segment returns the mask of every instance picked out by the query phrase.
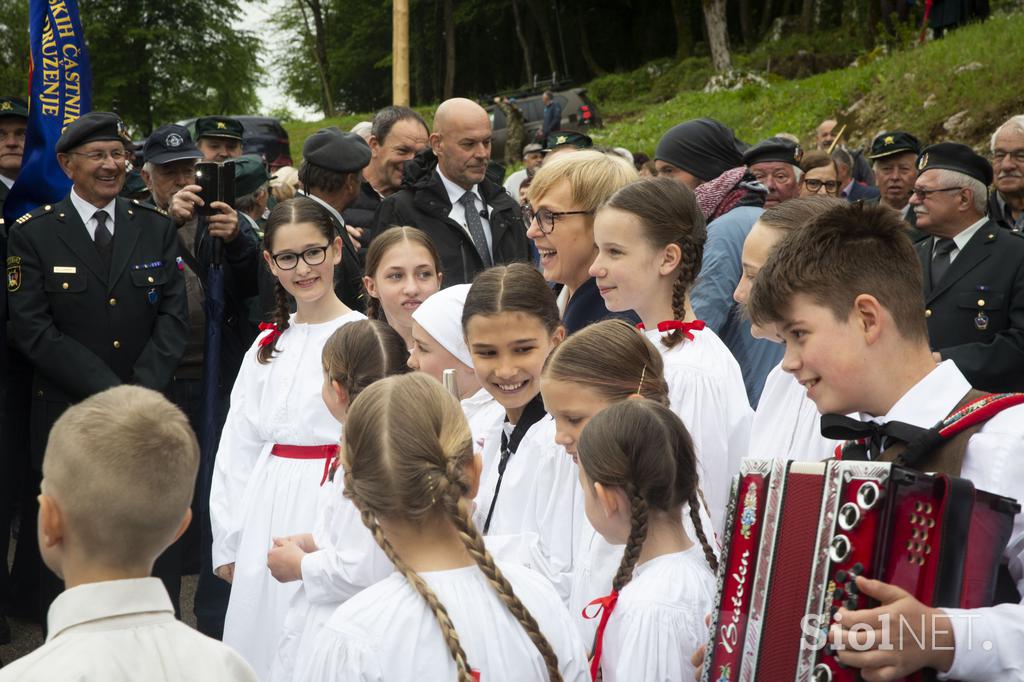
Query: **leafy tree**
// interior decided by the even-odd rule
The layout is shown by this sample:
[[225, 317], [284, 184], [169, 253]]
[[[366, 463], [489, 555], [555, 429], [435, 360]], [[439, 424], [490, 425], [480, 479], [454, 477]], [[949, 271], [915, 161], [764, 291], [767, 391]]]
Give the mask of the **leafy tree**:
[[28, 2], [0, 2], [0, 95], [27, 98], [28, 90], [28, 68], [30, 51], [28, 29]]

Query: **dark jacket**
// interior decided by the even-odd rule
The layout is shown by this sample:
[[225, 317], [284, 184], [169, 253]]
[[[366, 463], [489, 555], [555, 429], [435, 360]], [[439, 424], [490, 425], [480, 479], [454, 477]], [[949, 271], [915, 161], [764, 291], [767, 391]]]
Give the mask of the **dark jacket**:
[[561, 128], [562, 106], [560, 102], [552, 97], [552, 101], [544, 107], [543, 114], [543, 125], [542, 132], [545, 142], [548, 135], [553, 131]]
[[[640, 319], [633, 311], [619, 312], [611, 312], [607, 309], [598, 289], [595, 278], [590, 278], [577, 289], [567, 303], [562, 322], [566, 329], [566, 334], [569, 335], [595, 322], [607, 319], [622, 319], [632, 324], [638, 323]], [[562, 290], [560, 285], [555, 291]]]
[[930, 286], [933, 239], [925, 239], [915, 245], [924, 270], [924, 292], [928, 329], [932, 348], [944, 358], [952, 359], [971, 384], [982, 391], [1024, 391], [1024, 235], [1001, 229], [990, 219], [975, 234], [955, 258], [935, 289]]
[[[382, 200], [369, 182], [363, 180], [358, 194], [353, 204], [342, 212], [345, 223], [365, 230], [373, 226], [374, 219]], [[369, 237], [365, 232], [361, 241], [365, 247], [369, 242]]]
[[[469, 235], [464, 228], [448, 217], [452, 207], [446, 190], [436, 170], [437, 160], [429, 148], [406, 164], [403, 189], [382, 201], [371, 233], [374, 237], [390, 227], [407, 225], [419, 228], [430, 236], [441, 258], [445, 286], [472, 282], [475, 276], [484, 269], [484, 264]], [[505, 264], [516, 261], [527, 261], [529, 257], [529, 244], [519, 206], [502, 187], [485, 178], [477, 187], [487, 205], [492, 239], [492, 255], [494, 264]]]
[[[994, 190], [990, 192], [988, 202], [988, 216], [1001, 227], [1009, 230], [1020, 231], [1021, 227], [1017, 224], [1001, 202], [998, 192]], [[1017, 221], [1024, 225], [1024, 219]]]
[[854, 180], [854, 181], [845, 199], [851, 203], [862, 200], [866, 203], [873, 204], [879, 203], [880, 193], [877, 188], [866, 185]]
[[69, 405], [98, 392], [123, 383], [133, 383], [159, 391], [165, 389], [184, 353], [188, 332], [185, 279], [175, 265], [180, 247], [172, 221], [153, 208], [121, 198], [116, 199], [111, 268], [105, 272], [97, 249], [69, 197], [56, 204], [38, 208], [12, 225], [8, 250], [8, 300], [15, 343], [35, 368], [32, 389], [31, 428], [33, 466], [40, 467], [48, 433], [54, 422]]

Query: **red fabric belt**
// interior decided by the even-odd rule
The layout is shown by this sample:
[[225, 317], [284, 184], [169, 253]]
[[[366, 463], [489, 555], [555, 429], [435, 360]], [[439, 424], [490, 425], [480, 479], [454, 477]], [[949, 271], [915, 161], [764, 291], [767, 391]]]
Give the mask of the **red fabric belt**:
[[339, 446], [335, 444], [326, 445], [306, 446], [276, 444], [272, 447], [271, 454], [278, 457], [293, 459], [324, 459], [324, 470], [320, 486], [324, 485], [329, 475], [332, 463], [337, 455]]

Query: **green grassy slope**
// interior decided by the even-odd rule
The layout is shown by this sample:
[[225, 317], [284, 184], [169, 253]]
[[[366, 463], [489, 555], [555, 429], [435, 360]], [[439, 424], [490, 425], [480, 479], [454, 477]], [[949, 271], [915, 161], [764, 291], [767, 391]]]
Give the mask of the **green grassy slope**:
[[[890, 54], [862, 56], [859, 65], [833, 70], [803, 79], [773, 82], [768, 88], [749, 86], [737, 91], [709, 93], [688, 89], [662, 103], [632, 107], [627, 100], [597, 101], [599, 110], [617, 113], [617, 119], [593, 134], [598, 143], [652, 153], [661, 134], [676, 123], [696, 117], [711, 117], [732, 126], [740, 138], [752, 142], [785, 131], [807, 140], [820, 120], [851, 107], [852, 132], [850, 146], [865, 146], [879, 130], [903, 128], [928, 143], [952, 138], [982, 148], [995, 127], [1011, 114], [1024, 113], [1024, 90], [1020, 82], [1024, 67], [1024, 14], [1003, 15], [954, 31], [942, 39]], [[367, 113], [312, 123], [286, 123], [296, 164], [301, 156], [301, 142], [310, 132], [329, 124], [347, 129], [368, 117]], [[963, 111], [958, 124], [944, 127], [951, 117]], [[629, 98], [629, 92], [619, 88], [616, 96]], [[637, 100], [647, 99], [645, 93], [637, 92]], [[431, 107], [420, 108], [426, 117]]]

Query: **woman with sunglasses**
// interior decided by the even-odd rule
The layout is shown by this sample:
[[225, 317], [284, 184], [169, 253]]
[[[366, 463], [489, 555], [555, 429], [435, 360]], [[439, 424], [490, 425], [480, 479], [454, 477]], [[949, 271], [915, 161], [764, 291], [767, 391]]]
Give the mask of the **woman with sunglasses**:
[[527, 234], [539, 253], [541, 269], [546, 281], [557, 284], [558, 304], [567, 333], [571, 334], [592, 322], [611, 317], [622, 317], [634, 323], [640, 320], [631, 311], [621, 314], [609, 313], [593, 279], [588, 272], [597, 255], [597, 248], [594, 241], [594, 215], [598, 207], [619, 188], [638, 180], [639, 176], [634, 168], [621, 157], [588, 150], [564, 154], [542, 166], [533, 179], [528, 191], [524, 217], [528, 225]]
[[837, 197], [839, 188], [838, 173], [835, 161], [824, 151], [814, 150], [806, 153], [800, 164], [803, 175], [800, 181], [799, 197], [813, 196], [824, 196]]
[[[319, 488], [326, 479], [339, 442], [338, 425], [321, 399], [323, 345], [337, 328], [366, 317], [348, 308], [334, 293], [334, 271], [342, 256], [342, 243], [327, 212], [313, 200], [301, 196], [276, 205], [266, 225], [264, 259], [275, 278], [276, 306], [273, 323], [260, 324], [262, 333], [247, 353], [231, 394], [230, 409], [218, 449], [210, 496], [214, 572], [232, 585], [224, 626], [223, 640], [242, 654], [262, 679], [267, 679], [289, 601], [299, 584], [275, 581], [267, 567], [267, 552], [275, 538], [303, 533], [314, 526]], [[296, 313], [289, 314], [289, 295], [295, 299]]]

